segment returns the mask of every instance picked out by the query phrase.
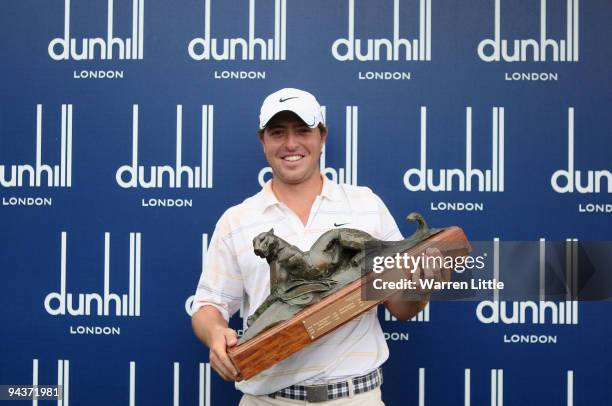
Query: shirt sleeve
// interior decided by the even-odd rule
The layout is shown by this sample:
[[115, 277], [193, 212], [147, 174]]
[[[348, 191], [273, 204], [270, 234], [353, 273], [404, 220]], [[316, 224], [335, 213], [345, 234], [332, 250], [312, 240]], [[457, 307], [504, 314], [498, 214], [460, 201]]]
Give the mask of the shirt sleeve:
[[204, 268], [200, 277], [192, 307], [193, 314], [202, 307], [208, 305], [215, 307], [222, 315], [226, 321], [240, 308], [243, 297], [243, 280], [233, 247], [227, 223], [222, 216], [217, 224], [207, 251]]
[[379, 231], [380, 239], [386, 241], [398, 241], [404, 239], [393, 217], [386, 206], [382, 200], [378, 195], [374, 194], [375, 198], [377, 202], [379, 215], [380, 219], [379, 223], [380, 227]]

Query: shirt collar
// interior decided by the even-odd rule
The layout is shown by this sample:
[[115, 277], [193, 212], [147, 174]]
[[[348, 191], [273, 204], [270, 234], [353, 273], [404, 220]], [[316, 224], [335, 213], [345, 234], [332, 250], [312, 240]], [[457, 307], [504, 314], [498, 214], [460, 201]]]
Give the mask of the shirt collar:
[[[336, 201], [340, 200], [340, 189], [339, 185], [335, 182], [329, 179], [325, 175], [321, 175], [323, 178], [323, 185], [322, 190], [320, 196], [331, 201]], [[277, 198], [272, 189], [271, 184], [272, 180], [268, 180], [264, 185], [262, 191], [263, 204], [262, 205], [262, 212], [271, 206], [280, 204], [280, 202]]]
[[280, 203], [272, 189], [271, 183], [271, 179], [264, 184], [262, 191], [262, 199], [263, 197], [262, 206], [262, 212], [266, 210], [269, 207]]
[[321, 194], [322, 197], [327, 199], [331, 201], [336, 201], [340, 200], [340, 186], [335, 182], [331, 180], [324, 175], [322, 175], [323, 179], [323, 186]]

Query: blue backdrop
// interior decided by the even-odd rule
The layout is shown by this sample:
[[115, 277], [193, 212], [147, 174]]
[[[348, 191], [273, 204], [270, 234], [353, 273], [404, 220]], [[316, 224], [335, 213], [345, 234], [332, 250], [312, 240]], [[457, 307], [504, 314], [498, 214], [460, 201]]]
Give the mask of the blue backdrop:
[[[0, 384], [64, 384], [66, 397], [61, 405], [236, 405], [240, 394], [209, 369], [207, 351], [192, 335], [188, 311], [214, 224], [225, 209], [259, 190], [261, 181], [270, 177], [256, 134], [258, 110], [264, 96], [281, 87], [299, 87], [313, 92], [324, 106], [330, 133], [322, 170], [339, 181], [369, 186], [383, 198], [406, 236], [413, 228], [403, 220], [409, 211], [421, 211], [434, 226], [461, 225], [472, 240], [610, 240], [612, 205], [611, 105], [612, 7], [607, 0], [355, 0], [314, 1], [284, 0], [172, 0], [5, 0], [1, 5], [0, 124], [0, 264], [2, 332], [0, 340]], [[487, 319], [492, 305], [477, 301], [433, 303], [411, 322], [395, 321], [379, 310], [392, 357], [385, 365], [384, 401], [390, 405], [612, 405], [609, 302], [582, 302], [568, 305], [572, 316], [563, 320]], [[564, 313], [563, 302], [537, 302]], [[504, 302], [507, 315], [520, 306], [522, 302]], [[501, 268], [500, 279], [512, 280], [512, 270]], [[231, 324], [238, 329], [242, 322], [236, 314]]]

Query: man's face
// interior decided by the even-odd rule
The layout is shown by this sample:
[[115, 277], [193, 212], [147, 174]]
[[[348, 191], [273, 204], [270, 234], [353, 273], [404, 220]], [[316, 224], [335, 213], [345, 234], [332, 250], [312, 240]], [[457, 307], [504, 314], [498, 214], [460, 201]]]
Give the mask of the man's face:
[[274, 116], [264, 131], [261, 140], [266, 158], [273, 171], [275, 181], [279, 181], [288, 184], [299, 184], [319, 174], [319, 159], [327, 134], [322, 134], [319, 128], [310, 128], [295, 114], [291, 112], [281, 112]]

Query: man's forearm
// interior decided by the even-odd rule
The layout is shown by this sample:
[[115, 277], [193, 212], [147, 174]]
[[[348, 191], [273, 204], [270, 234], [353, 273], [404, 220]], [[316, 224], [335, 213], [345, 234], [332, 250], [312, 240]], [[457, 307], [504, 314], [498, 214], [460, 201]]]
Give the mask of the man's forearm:
[[211, 338], [212, 340], [212, 333], [219, 328], [227, 328], [228, 324], [219, 311], [213, 306], [208, 305], [202, 307], [192, 315], [192, 327], [195, 334], [198, 338], [201, 341], [210, 348]]

